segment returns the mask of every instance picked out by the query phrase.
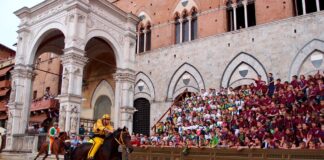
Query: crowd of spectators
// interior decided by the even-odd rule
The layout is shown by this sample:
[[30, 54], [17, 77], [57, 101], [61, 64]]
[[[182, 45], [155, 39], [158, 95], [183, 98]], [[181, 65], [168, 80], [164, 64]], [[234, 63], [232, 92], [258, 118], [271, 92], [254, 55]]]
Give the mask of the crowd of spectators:
[[279, 79], [275, 80], [270, 72], [268, 75], [268, 83], [262, 80], [260, 75], [249, 85], [244, 85], [237, 89], [227, 88], [203, 90], [199, 93], [189, 93], [182, 98], [176, 105], [172, 106], [170, 112], [167, 116], [165, 121], [157, 123], [155, 127], [155, 135], [149, 136], [138, 134], [132, 135], [132, 143], [137, 146], [174, 147], [189, 147], [234, 148], [238, 149], [245, 148], [255, 148], [304, 149], [324, 149], [324, 93], [323, 74], [318, 72], [314, 76], [310, 75], [305, 78], [304, 74], [299, 77], [293, 76], [291, 82], [283, 82]]

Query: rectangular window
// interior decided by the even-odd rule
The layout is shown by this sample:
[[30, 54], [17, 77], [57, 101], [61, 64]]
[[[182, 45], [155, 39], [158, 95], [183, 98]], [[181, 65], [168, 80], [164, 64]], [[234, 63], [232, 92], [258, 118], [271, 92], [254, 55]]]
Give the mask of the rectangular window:
[[139, 53], [144, 52], [144, 33], [142, 32], [140, 33], [139, 46]]
[[33, 99], [34, 101], [37, 97], [37, 90], [33, 91]]
[[185, 42], [189, 41], [189, 22], [186, 18], [183, 20], [182, 29], [182, 41]]
[[237, 29], [241, 29], [245, 28], [245, 21], [244, 8], [242, 4], [238, 6], [236, 10], [236, 15], [237, 21], [236, 19], [237, 23]]
[[234, 20], [232, 19], [234, 19], [233, 15], [234, 17], [233, 13], [233, 9], [231, 8], [227, 10], [227, 18], [228, 24], [227, 22], [228, 26], [228, 31], [233, 31], [234, 29]]
[[176, 44], [180, 43], [180, 24], [179, 20], [176, 20], [175, 27], [175, 40]]
[[197, 39], [198, 24], [198, 21], [196, 16], [194, 17], [193, 18], [191, 22], [191, 40]]
[[255, 7], [255, 3], [251, 3], [247, 5], [247, 9], [248, 23], [248, 27], [253, 26], [257, 25], [256, 24], [256, 20]]
[[148, 30], [147, 34], [146, 32], [146, 51], [152, 50], [151, 49], [151, 30]]
[[[316, 0], [305, 0], [306, 6], [306, 13], [312, 13], [317, 11]], [[318, 0], [320, 1], [322, 0]]]
[[302, 0], [295, 0], [295, 6], [296, 10], [295, 8], [296, 16], [301, 15], [303, 15]]

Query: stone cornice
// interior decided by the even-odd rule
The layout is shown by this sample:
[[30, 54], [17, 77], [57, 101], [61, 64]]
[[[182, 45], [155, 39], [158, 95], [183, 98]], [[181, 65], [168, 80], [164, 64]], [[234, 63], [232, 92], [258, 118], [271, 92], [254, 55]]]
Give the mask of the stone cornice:
[[82, 0], [81, 2], [79, 1], [73, 1], [67, 4], [70, 5], [65, 9], [68, 11], [75, 9], [77, 9], [81, 10], [86, 13], [90, 13], [90, 9], [88, 4], [85, 4]]
[[57, 96], [57, 99], [59, 99], [60, 103], [72, 103], [70, 102], [74, 103], [79, 104], [82, 102], [82, 97], [78, 95], [70, 94], [65, 94]]
[[139, 20], [134, 14], [128, 13], [119, 8], [106, 0], [96, 0], [108, 8], [116, 13], [120, 16], [124, 18], [123, 21], [126, 22], [126, 20], [130, 18], [134, 20], [134, 23], [137, 23]]
[[24, 7], [14, 12], [14, 14], [20, 18], [22, 17], [20, 16], [24, 16], [23, 14], [29, 15], [29, 14], [49, 5], [57, 1], [58, 0], [46, 0], [30, 8], [26, 7]]

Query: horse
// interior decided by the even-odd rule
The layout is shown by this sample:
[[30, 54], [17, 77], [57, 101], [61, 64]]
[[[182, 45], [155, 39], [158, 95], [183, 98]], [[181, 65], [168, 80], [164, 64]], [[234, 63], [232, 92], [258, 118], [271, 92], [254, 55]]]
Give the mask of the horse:
[[[131, 138], [128, 131], [126, 127], [122, 128], [124, 129], [118, 129], [108, 136], [106, 136], [103, 143], [99, 149], [98, 150], [94, 158], [96, 160], [122, 160], [122, 153], [118, 151], [118, 149], [119, 145], [124, 146], [126, 146], [126, 149], [127, 153], [131, 153], [133, 151], [133, 147], [131, 144]], [[79, 146], [73, 151], [72, 152], [70, 156], [70, 160], [86, 160], [88, 155], [89, 150], [91, 149], [92, 145], [91, 143], [84, 143]]]
[[[59, 154], [64, 155], [67, 147], [65, 144], [65, 140], [69, 139], [68, 138], [68, 136], [66, 132], [60, 132], [58, 138], [55, 139], [52, 145], [51, 152], [55, 155], [57, 160], [59, 160], [58, 156]], [[49, 143], [50, 142], [46, 141], [41, 146], [37, 155], [34, 160], [36, 160], [41, 154], [45, 153], [45, 155], [43, 159], [44, 160], [48, 157], [48, 151]]]

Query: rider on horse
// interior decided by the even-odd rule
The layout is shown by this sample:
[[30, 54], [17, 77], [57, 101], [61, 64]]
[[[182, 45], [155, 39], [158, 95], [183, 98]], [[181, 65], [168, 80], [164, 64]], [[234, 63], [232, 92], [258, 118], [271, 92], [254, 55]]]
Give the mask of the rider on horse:
[[114, 130], [110, 123], [110, 118], [109, 114], [104, 114], [102, 118], [97, 120], [97, 121], [94, 125], [93, 129], [94, 135], [93, 141], [94, 141], [93, 145], [90, 150], [88, 154], [88, 160], [93, 160], [96, 153], [101, 145], [103, 144], [105, 136], [108, 133], [113, 133], [114, 131]]
[[56, 137], [57, 138], [59, 136], [60, 130], [58, 127], [58, 123], [56, 122], [54, 122], [53, 127], [50, 128], [48, 134], [50, 142], [49, 145], [48, 150], [48, 154], [51, 154], [52, 145]]

